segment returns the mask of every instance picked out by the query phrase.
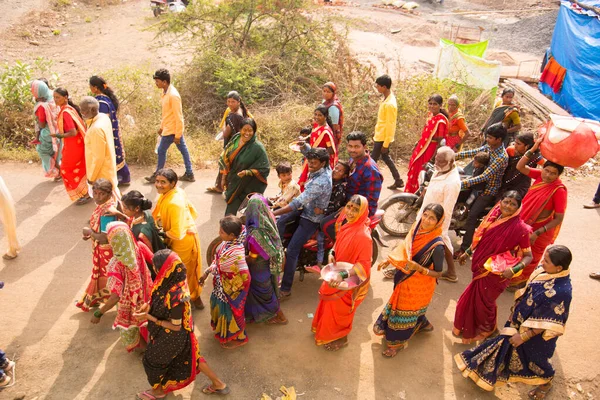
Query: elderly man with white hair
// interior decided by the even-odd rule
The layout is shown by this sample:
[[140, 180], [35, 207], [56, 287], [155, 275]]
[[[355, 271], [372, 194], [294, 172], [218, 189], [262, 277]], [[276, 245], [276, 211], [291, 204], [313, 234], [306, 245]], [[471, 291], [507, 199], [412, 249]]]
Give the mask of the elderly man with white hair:
[[458, 281], [453, 259], [453, 248], [449, 234], [449, 228], [453, 214], [453, 210], [458, 198], [461, 188], [461, 182], [459, 172], [455, 162], [455, 153], [449, 146], [442, 146], [437, 151], [435, 158], [435, 171], [429, 183], [424, 197], [422, 206], [417, 216], [417, 220], [419, 220], [425, 207], [429, 204], [433, 203], [437, 203], [443, 206], [444, 210], [444, 219], [442, 236], [445, 246], [445, 258], [448, 265], [448, 270], [442, 274], [441, 279], [453, 282]]
[[101, 178], [103, 178], [111, 182], [116, 195], [119, 196], [117, 174], [116, 159], [112, 126], [110, 118], [107, 114], [99, 113], [99, 103], [94, 97], [86, 96], [81, 100], [80, 105], [82, 116], [86, 121], [88, 128], [85, 137], [85, 152], [87, 179], [90, 184]]

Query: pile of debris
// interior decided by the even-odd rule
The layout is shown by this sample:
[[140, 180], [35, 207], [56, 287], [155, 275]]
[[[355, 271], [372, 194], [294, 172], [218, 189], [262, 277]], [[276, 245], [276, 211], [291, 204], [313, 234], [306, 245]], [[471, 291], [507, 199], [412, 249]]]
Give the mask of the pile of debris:
[[419, 4], [413, 1], [395, 0], [382, 0], [380, 4], [373, 4], [373, 7], [398, 10], [406, 13], [417, 14], [419, 13], [415, 10], [419, 7]]
[[549, 115], [554, 114], [567, 116], [571, 115], [555, 103], [543, 95], [537, 88], [529, 86], [528, 84], [521, 80], [512, 78], [509, 78], [499, 85], [502, 88], [512, 88], [515, 92], [517, 99], [517, 103], [521, 105], [527, 113], [530, 113], [540, 124], [549, 120]]

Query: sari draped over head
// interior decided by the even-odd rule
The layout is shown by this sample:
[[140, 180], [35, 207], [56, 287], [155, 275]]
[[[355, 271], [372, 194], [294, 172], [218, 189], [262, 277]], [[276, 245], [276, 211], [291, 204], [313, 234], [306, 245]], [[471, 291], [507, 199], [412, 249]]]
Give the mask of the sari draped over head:
[[246, 343], [248, 339], [245, 330], [245, 315], [244, 310], [251, 279], [245, 259], [245, 249], [246, 231], [244, 227], [242, 232], [235, 240], [222, 242], [217, 248], [215, 258], [210, 268], [213, 275], [213, 289], [210, 300], [211, 308], [211, 325], [215, 333], [215, 338], [222, 344], [233, 341]]
[[436, 278], [407, 269], [407, 262], [411, 260], [428, 269], [433, 269], [433, 255], [435, 248], [445, 245], [442, 237], [444, 218], [443, 216], [431, 231], [425, 231], [421, 229], [421, 220], [414, 223], [405, 239], [392, 252], [388, 257], [388, 261], [397, 269], [394, 279], [394, 290], [387, 304], [378, 318], [374, 326], [374, 333], [386, 337], [387, 346], [391, 348], [405, 348], [409, 339], [429, 324], [425, 314], [433, 296], [437, 282]]
[[[132, 315], [139, 306], [150, 301], [152, 282], [147, 263], [152, 263], [153, 254], [144, 243], [137, 243], [126, 223], [118, 221], [109, 223], [107, 229], [108, 239], [114, 255], [107, 268], [108, 272], [108, 281], [107, 286], [110, 292], [120, 297], [117, 307], [117, 315], [113, 324], [113, 329], [119, 328], [122, 339], [129, 353], [146, 342], [148, 337], [147, 327], [147, 321], [139, 321]], [[140, 338], [144, 338], [143, 343]]]
[[339, 111], [339, 121], [338, 123], [339, 127], [339, 131], [333, 133], [333, 137], [335, 141], [336, 149], [343, 135], [344, 118], [344, 114], [342, 105], [337, 94], [337, 89], [336, 85], [332, 82], [327, 82], [324, 86], [328, 87], [333, 91], [334, 95], [332, 99], [328, 100], [323, 100], [322, 104], [327, 107], [328, 111], [331, 106], [337, 107]]
[[[485, 144], [486, 130], [492, 125], [496, 123], [503, 122], [507, 130], [516, 124], [512, 121], [516, 121], [520, 122], [519, 108], [513, 104], [507, 105], [503, 105], [501, 102], [497, 105], [496, 105], [490, 116], [486, 121], [483, 126], [482, 131], [484, 135], [484, 140], [483, 144]], [[504, 146], [507, 147], [510, 142], [514, 139], [516, 132], [508, 134], [504, 141]]]
[[107, 96], [103, 94], [100, 94], [95, 96], [99, 103], [99, 112], [106, 114], [110, 117], [112, 128], [115, 153], [117, 174], [119, 183], [123, 182], [124, 183], [130, 182], [130, 172], [125, 160], [125, 151], [121, 134], [120, 133], [119, 122], [117, 116], [117, 110], [111, 99]]
[[[111, 296], [107, 285], [108, 276], [107, 267], [113, 256], [113, 252], [110, 244], [101, 244], [92, 238], [92, 249], [93, 267], [90, 281], [81, 300], [75, 304], [76, 306], [87, 312], [92, 308], [98, 306]], [[96, 206], [89, 220], [91, 229], [98, 234], [101, 230], [101, 217], [106, 214], [110, 208], [117, 207], [117, 201], [112, 197], [104, 203]]]
[[458, 336], [462, 334], [463, 342], [468, 343], [485, 338], [493, 333], [496, 328], [497, 309], [496, 300], [509, 284], [510, 280], [504, 279], [502, 275], [486, 269], [485, 263], [492, 257], [510, 251], [518, 254], [530, 251], [529, 238], [531, 230], [520, 218], [521, 208], [512, 215], [507, 217], [502, 217], [499, 202], [486, 216], [474, 234], [471, 249], [473, 253], [471, 267], [473, 278], [459, 299], [457, 305], [454, 323], [454, 334]]
[[169, 248], [177, 253], [186, 267], [188, 278], [188, 285], [192, 301], [198, 300], [202, 291], [202, 287], [198, 283], [199, 279], [202, 274], [202, 257], [200, 245], [200, 241], [195, 222], [197, 215], [196, 210], [182, 189], [176, 187], [166, 193], [160, 195], [152, 215], [155, 221], [160, 223], [167, 238], [165, 243]]
[[247, 262], [251, 277], [251, 281], [245, 307], [246, 321], [263, 322], [275, 316], [280, 308], [279, 301], [277, 297], [279, 289], [278, 278], [283, 268], [284, 258], [284, 251], [273, 214], [267, 204], [267, 200], [257, 193], [250, 198], [245, 212], [246, 222], [246, 247], [248, 254]]
[[[194, 328], [190, 300], [190, 294], [187, 286], [186, 269], [181, 260], [175, 252], [168, 250], [161, 250], [154, 257], [154, 267], [158, 271], [152, 290], [149, 314], [162, 321], [169, 320], [181, 319], [181, 329], [177, 331], [170, 330], [158, 325], [152, 321], [148, 321], [149, 339], [147, 349], [143, 358], [143, 364], [150, 385], [155, 389], [161, 389], [167, 393], [184, 388], [195, 381], [196, 375], [200, 373], [200, 363], [206, 362], [200, 354], [199, 344], [193, 331]], [[177, 310], [179, 315], [173, 315]]]
[[361, 282], [358, 286], [350, 290], [341, 290], [337, 288], [330, 287], [327, 282], [323, 282], [319, 290], [320, 300], [315, 313], [312, 327], [317, 345], [323, 345], [345, 337], [350, 333], [356, 308], [360, 305], [368, 293], [372, 260], [372, 244], [371, 231], [369, 227], [369, 220], [368, 200], [362, 196], [358, 196], [360, 203], [360, 209], [355, 219], [349, 220], [345, 208], [341, 213], [336, 222], [336, 241], [334, 245], [334, 250], [336, 262], [345, 262], [353, 264], [353, 271]]
[[[475, 348], [456, 355], [454, 359], [464, 377], [470, 377], [479, 387], [489, 391], [508, 382], [520, 382], [532, 385], [541, 385], [551, 382], [555, 373], [551, 360], [555, 350], [558, 337], [564, 333], [573, 293], [568, 269], [555, 274], [549, 274], [539, 267], [531, 276], [526, 286], [515, 294], [515, 303], [510, 316], [499, 336], [485, 341]], [[518, 347], [512, 346], [509, 341], [510, 337], [529, 329], [543, 329], [542, 333], [535, 336]]]
[[448, 133], [446, 139], [446, 147], [454, 148], [466, 134], [466, 120], [461, 110], [457, 108], [457, 111], [453, 114], [449, 115], [448, 122]]
[[421, 137], [414, 149], [409, 164], [408, 177], [404, 191], [410, 193], [415, 193], [419, 187], [418, 180], [418, 176], [424, 165], [431, 160], [435, 153], [440, 139], [447, 138], [448, 124], [448, 119], [441, 112], [436, 115], [429, 113], [427, 120], [422, 132]]
[[[313, 148], [321, 147], [327, 149], [332, 147], [334, 154], [330, 156], [330, 167], [333, 169], [338, 160], [337, 148], [334, 139], [333, 131], [331, 129], [327, 124], [321, 126], [314, 124], [310, 137], [309, 142], [310, 147]], [[308, 179], [309, 172], [307, 159], [305, 159], [303, 163], [302, 171], [298, 181], [302, 191]]]
[[74, 126], [77, 132], [75, 136], [63, 139], [62, 150], [62, 158], [60, 166], [60, 170], [67, 193], [72, 201], [85, 197], [89, 191], [87, 183], [87, 179], [85, 157], [85, 146], [84, 141], [86, 129], [84, 122], [75, 109], [68, 104], [61, 107], [57, 119], [58, 132], [63, 135], [67, 127]]
[[[247, 143], [243, 143], [240, 134], [236, 133], [231, 139], [222, 153], [219, 162], [220, 172], [226, 176], [226, 185], [225, 196], [226, 202], [230, 205], [237, 205], [231, 214], [235, 214], [240, 204], [247, 195], [254, 192], [263, 194], [267, 186], [267, 180], [270, 170], [270, 165], [266, 151], [262, 143], [258, 142], [255, 134]], [[252, 175], [246, 175], [239, 177], [238, 172], [250, 170]], [[228, 212], [232, 208], [228, 206]]]
[[[559, 178], [550, 183], [545, 183], [541, 179], [532, 185], [523, 199], [523, 209], [521, 215], [522, 220], [535, 231], [543, 227], [554, 219], [556, 213], [554, 208], [547, 217], [541, 219], [539, 218], [549, 201], [553, 199], [558, 190], [568, 191], [566, 187]], [[532, 251], [533, 259], [525, 268], [520, 276], [515, 277], [511, 280], [511, 284], [518, 285], [526, 282], [529, 277], [538, 265], [546, 248], [554, 242], [558, 236], [562, 223], [543, 232], [532, 245]], [[564, 206], [566, 210], [566, 204]]]
[[[61, 175], [59, 168], [61, 156], [61, 143], [59, 139], [51, 136], [58, 133], [57, 121], [58, 109], [55, 104], [52, 97], [52, 92], [44, 82], [39, 80], [34, 80], [31, 85], [31, 91], [36, 103], [33, 110], [35, 122], [35, 131], [38, 135], [39, 142], [36, 146], [36, 150], [40, 157], [44, 171], [44, 176], [50, 178], [56, 178]], [[45, 125], [42, 129], [41, 125]]]

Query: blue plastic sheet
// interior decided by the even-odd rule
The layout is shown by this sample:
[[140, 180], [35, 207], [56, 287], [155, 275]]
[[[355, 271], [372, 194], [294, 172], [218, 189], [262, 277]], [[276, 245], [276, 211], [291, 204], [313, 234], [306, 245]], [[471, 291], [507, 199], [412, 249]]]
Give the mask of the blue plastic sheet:
[[[543, 94], [550, 95], [555, 102], [576, 117], [600, 120], [600, 17], [592, 12], [578, 12], [572, 9], [570, 2], [562, 1], [553, 36], [550, 51], [552, 55], [559, 64], [567, 70], [561, 90], [556, 94], [547, 84], [540, 82], [539, 87]], [[600, 7], [600, 1], [595, 0], [583, 2], [589, 5]]]

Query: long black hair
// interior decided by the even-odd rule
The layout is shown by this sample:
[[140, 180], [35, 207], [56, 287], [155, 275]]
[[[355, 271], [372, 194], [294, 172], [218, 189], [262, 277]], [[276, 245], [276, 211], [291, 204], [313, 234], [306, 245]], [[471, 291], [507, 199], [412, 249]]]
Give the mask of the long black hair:
[[94, 87], [98, 89], [101, 93], [107, 96], [111, 101], [116, 111], [118, 111], [119, 105], [119, 101], [116, 95], [112, 89], [108, 86], [106, 80], [99, 76], [92, 76], [89, 80], [89, 85]]
[[128, 208], [133, 209], [139, 207], [142, 211], [152, 209], [152, 201], [144, 197], [142, 193], [136, 190], [132, 190], [127, 193], [123, 196], [121, 200]]
[[441, 107], [443, 104], [443, 98], [441, 95], [437, 94], [434, 94], [429, 97], [428, 102], [430, 101], [434, 101], [436, 103], [440, 105], [440, 113], [441, 113], [447, 118], [449, 118], [449, 113], [445, 109]]
[[64, 97], [67, 97], [67, 101], [69, 105], [75, 109], [80, 117], [83, 118], [83, 117], [81, 113], [80, 107], [76, 104], [69, 98], [69, 94], [67, 90], [64, 88], [61, 87], [54, 89], [54, 93], [55, 92]]
[[241, 97], [237, 91], [230, 91], [227, 96], [228, 100], [230, 98], [235, 100], [239, 102], [240, 104], [240, 108], [242, 109], [242, 113], [244, 118], [248, 118], [249, 117], [247, 109]]
[[325, 117], [327, 125], [329, 125], [329, 127], [333, 129], [333, 124], [331, 119], [329, 115], [329, 108], [326, 106], [322, 104], [319, 104], [315, 109], [314, 111], [318, 111], [319, 112]]

